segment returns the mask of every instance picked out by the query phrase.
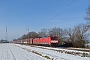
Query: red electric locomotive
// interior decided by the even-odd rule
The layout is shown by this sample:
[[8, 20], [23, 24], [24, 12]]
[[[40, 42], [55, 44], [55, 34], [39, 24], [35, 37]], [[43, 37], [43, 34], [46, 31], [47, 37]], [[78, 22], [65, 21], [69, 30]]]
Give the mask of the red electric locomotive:
[[33, 44], [40, 45], [44, 45], [53, 46], [58, 45], [58, 38], [56, 36], [52, 37], [53, 36], [47, 36], [49, 37], [37, 38], [33, 39]]

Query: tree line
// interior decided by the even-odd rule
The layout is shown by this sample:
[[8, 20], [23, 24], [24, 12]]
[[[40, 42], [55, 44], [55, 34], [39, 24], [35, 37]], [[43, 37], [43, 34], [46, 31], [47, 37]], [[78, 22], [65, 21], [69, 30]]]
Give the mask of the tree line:
[[[32, 38], [36, 38], [48, 36], [53, 35], [53, 36], [57, 36], [59, 41], [59, 44], [62, 44], [62, 42], [67, 42], [65, 41], [70, 42], [72, 43], [74, 47], [77, 47], [82, 48], [87, 41], [88, 43], [88, 39], [90, 36], [90, 32], [89, 34], [90, 30], [90, 23], [82, 24], [83, 23], [79, 24], [73, 27], [74, 28], [70, 28], [64, 29], [55, 27], [50, 29], [45, 29], [47, 28], [41, 29], [40, 33], [39, 31], [38, 33], [33, 31], [23, 35], [19, 38], [17, 40], [25, 39]], [[89, 6], [86, 13], [85, 20], [88, 20], [89, 22], [90, 18], [90, 6]]]
[[[32, 38], [37, 38], [42, 37], [51, 36], [49, 35], [57, 36], [59, 41], [59, 44], [62, 44], [62, 42], [67, 42], [65, 41], [70, 42], [72, 43], [74, 47], [83, 47], [83, 46], [86, 42], [87, 40], [88, 42], [88, 38], [90, 35], [89, 31], [90, 29], [90, 25], [86, 24], [80, 24], [78, 25], [73, 28], [64, 29], [58, 28], [54, 27], [56, 28], [47, 29], [43, 28], [45, 29], [41, 29], [40, 33], [39, 31], [38, 33], [33, 31], [23, 35], [19, 38], [17, 40], [25, 39]], [[65, 40], [65, 38], [66, 38], [66, 39]]]

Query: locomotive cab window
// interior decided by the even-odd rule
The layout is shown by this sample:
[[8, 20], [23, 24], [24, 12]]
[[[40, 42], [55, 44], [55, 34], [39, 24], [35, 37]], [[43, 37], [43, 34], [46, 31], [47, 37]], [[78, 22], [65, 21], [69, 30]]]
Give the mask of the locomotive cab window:
[[58, 40], [57, 37], [51, 37], [51, 40]]

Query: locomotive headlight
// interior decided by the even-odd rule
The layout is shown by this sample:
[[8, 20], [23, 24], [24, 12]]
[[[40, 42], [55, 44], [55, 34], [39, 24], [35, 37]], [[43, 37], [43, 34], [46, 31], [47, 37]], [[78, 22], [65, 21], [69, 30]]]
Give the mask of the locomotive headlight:
[[58, 41], [54, 41], [56, 40], [50, 42], [54, 43], [58, 43]]

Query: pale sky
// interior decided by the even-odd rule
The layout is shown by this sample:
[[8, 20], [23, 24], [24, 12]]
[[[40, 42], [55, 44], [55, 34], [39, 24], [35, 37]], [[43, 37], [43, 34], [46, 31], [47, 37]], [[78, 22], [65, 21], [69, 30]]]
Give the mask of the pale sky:
[[5, 35], [6, 31], [5, 30], [7, 25], [8, 40], [12, 40], [12, 39], [20, 37], [22, 35], [27, 33], [26, 27], [27, 28], [29, 28], [29, 31], [33, 31], [37, 32], [41, 31], [41, 29], [45, 28], [50, 29], [48, 28], [59, 27], [63, 29], [66, 28], [71, 28], [79, 24], [80, 23], [86, 23], [85, 19], [84, 21], [84, 16], [85, 18], [87, 8], [90, 4], [90, 0], [0, 0], [0, 39], [5, 39]]

